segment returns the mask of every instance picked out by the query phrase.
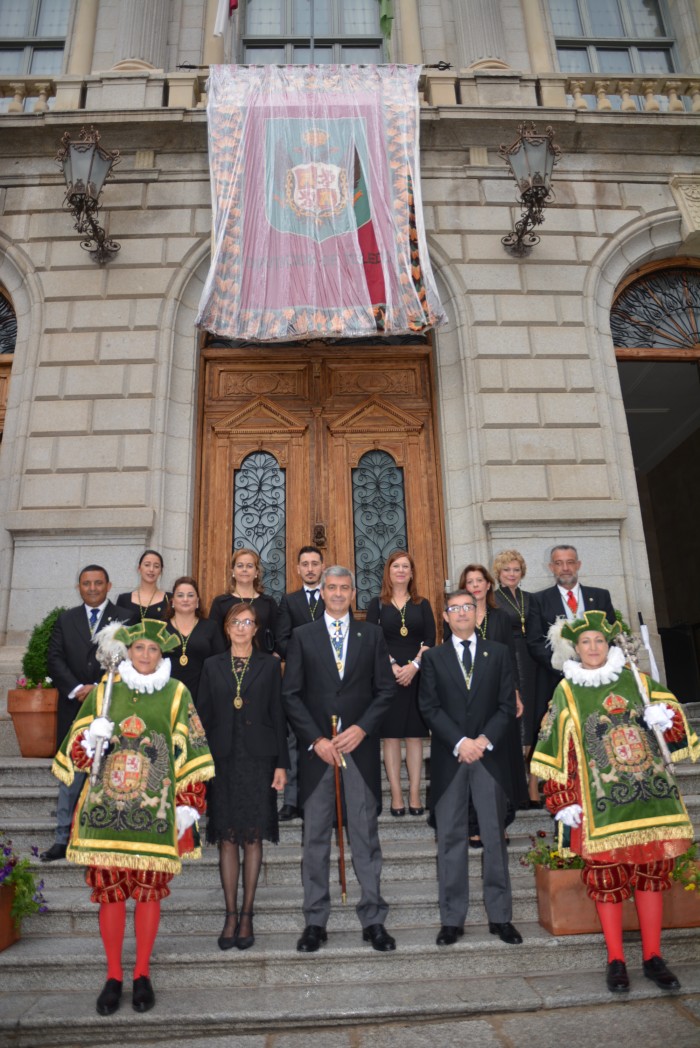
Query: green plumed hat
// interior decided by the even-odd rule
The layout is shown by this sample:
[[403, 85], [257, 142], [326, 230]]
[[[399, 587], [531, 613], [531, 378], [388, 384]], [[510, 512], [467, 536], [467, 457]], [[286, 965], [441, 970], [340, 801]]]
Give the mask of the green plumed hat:
[[179, 646], [180, 641], [177, 636], [168, 632], [165, 623], [161, 621], [146, 618], [133, 626], [123, 625], [116, 630], [113, 636], [114, 640], [122, 642], [127, 648], [139, 640], [148, 640], [157, 644], [164, 655]]
[[561, 637], [576, 644], [582, 634], [588, 631], [595, 631], [601, 633], [609, 644], [621, 631], [619, 620], [611, 624], [608, 620], [605, 612], [597, 610], [585, 611], [583, 616], [563, 625], [561, 629]]

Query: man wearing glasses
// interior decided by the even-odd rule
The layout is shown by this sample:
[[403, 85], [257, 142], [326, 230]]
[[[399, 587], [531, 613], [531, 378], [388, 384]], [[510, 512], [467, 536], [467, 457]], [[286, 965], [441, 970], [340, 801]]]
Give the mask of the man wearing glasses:
[[483, 845], [483, 896], [491, 933], [510, 945], [521, 943], [523, 938], [511, 922], [512, 898], [504, 831], [507, 797], [517, 793], [509, 764], [506, 740], [516, 714], [514, 688], [507, 646], [494, 641], [484, 641], [476, 632], [476, 605], [471, 594], [461, 589], [448, 595], [443, 616], [452, 633], [445, 643], [423, 653], [419, 708], [431, 732], [431, 810], [437, 827], [439, 900], [442, 926], [436, 940], [438, 945], [453, 945], [462, 934], [469, 903], [468, 868], [468, 819], [470, 795], [477, 813]]

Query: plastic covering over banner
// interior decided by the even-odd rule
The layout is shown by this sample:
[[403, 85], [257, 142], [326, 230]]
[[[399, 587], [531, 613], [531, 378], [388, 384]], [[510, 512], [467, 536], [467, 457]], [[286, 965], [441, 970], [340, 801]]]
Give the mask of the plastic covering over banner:
[[215, 238], [212, 264], [202, 296], [197, 324], [221, 337], [264, 342], [325, 337], [366, 337], [418, 333], [445, 321], [430, 267], [420, 205], [418, 82], [419, 67], [411, 66], [212, 66], [208, 86], [208, 127]]

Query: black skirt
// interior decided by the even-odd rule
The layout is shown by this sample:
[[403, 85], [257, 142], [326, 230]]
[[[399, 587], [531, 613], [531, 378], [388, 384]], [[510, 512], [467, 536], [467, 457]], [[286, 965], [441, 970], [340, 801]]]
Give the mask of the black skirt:
[[234, 733], [232, 749], [228, 757], [215, 762], [215, 777], [209, 784], [206, 840], [210, 843], [218, 843], [223, 840], [239, 844], [252, 843], [265, 840], [278, 844], [279, 838], [277, 807], [277, 791], [271, 787], [276, 765], [276, 757], [253, 757], [247, 752], [240, 732], [236, 731], [236, 720], [234, 716]]

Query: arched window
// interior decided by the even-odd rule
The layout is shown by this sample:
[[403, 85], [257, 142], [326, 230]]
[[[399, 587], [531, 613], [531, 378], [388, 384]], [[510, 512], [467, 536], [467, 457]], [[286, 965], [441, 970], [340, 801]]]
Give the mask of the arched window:
[[678, 359], [700, 357], [700, 268], [689, 259], [687, 265], [675, 261], [661, 268], [654, 268], [633, 276], [620, 290], [611, 311], [611, 330], [618, 359]]
[[262, 559], [264, 591], [279, 599], [286, 589], [286, 474], [272, 454], [262, 451], [247, 454], [234, 474], [233, 516], [234, 522], [233, 551], [242, 548], [253, 548]]
[[354, 544], [358, 609], [366, 609], [372, 596], [379, 595], [385, 561], [394, 549], [407, 549], [406, 510], [403, 469], [398, 466], [390, 454], [380, 449], [365, 453], [352, 473]]

